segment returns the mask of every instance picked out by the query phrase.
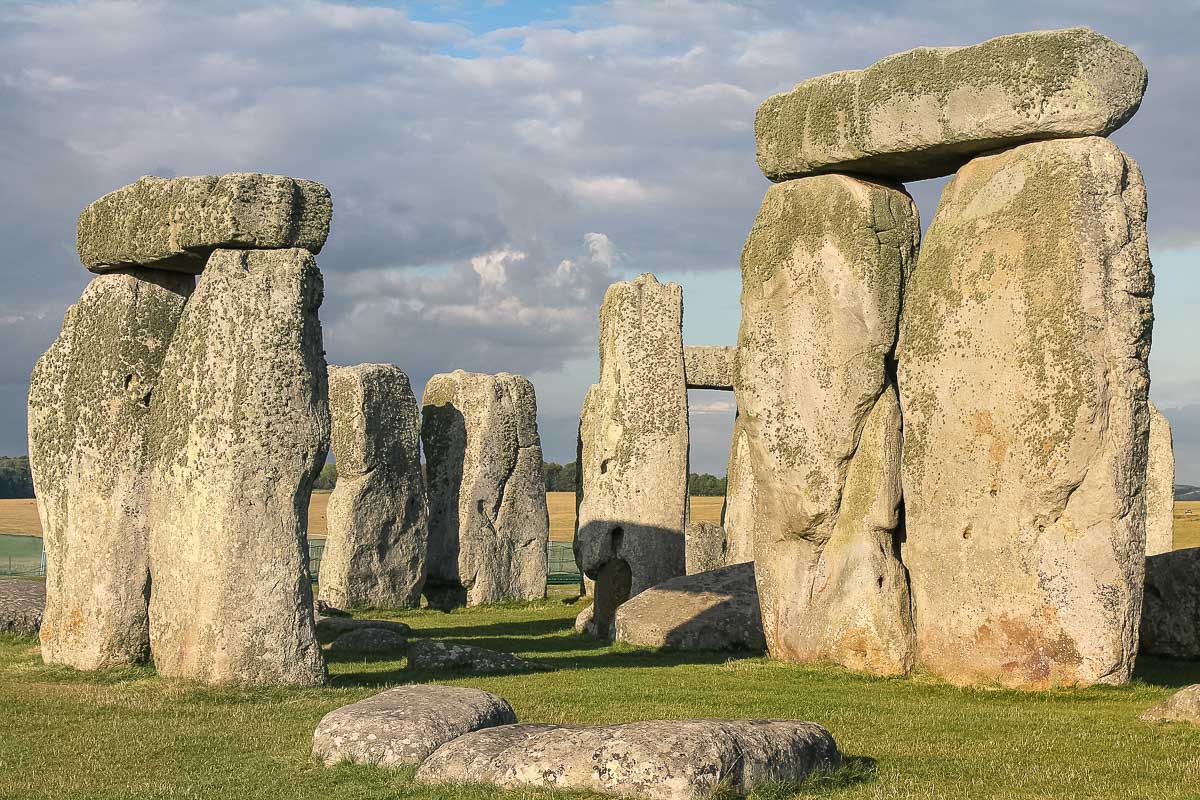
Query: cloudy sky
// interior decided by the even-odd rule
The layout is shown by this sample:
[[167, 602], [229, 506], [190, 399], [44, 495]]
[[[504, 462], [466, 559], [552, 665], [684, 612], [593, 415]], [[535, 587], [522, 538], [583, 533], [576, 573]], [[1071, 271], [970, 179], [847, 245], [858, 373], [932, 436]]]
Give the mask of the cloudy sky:
[[[1140, 113], [1113, 138], [1143, 165], [1150, 197], [1152, 250], [1158, 282], [1152, 396], [1176, 426], [1177, 480], [1200, 485], [1200, 229], [1195, 210], [1200, 181], [1200, 47], [1200, 0], [1040, 0], [904, 2], [529, 2], [360, 3], [356, 2], [0, 2], [0, 344], [0, 454], [24, 454], [26, 378], [88, 279], [73, 250], [76, 215], [91, 199], [139, 177], [262, 171], [321, 180], [336, 201], [332, 235], [319, 261], [327, 278], [323, 317], [328, 355], [334, 362], [391, 361], [407, 371], [419, 391], [430, 374], [455, 369], [523, 372], [536, 382], [546, 458], [572, 460], [578, 407], [596, 372], [597, 313], [604, 287], [648, 270], [685, 287], [685, 338], [692, 344], [733, 344], [737, 329], [738, 254], [767, 183], [754, 165], [754, 108], [765, 97], [815, 74], [867, 65], [885, 55], [920, 45], [961, 45], [1020, 30], [1088, 25], [1134, 48], [1150, 68], [1150, 86]], [[693, 468], [724, 475], [732, 413], [729, 395], [693, 392]], [[932, 217], [941, 180], [910, 185], [926, 220]]]

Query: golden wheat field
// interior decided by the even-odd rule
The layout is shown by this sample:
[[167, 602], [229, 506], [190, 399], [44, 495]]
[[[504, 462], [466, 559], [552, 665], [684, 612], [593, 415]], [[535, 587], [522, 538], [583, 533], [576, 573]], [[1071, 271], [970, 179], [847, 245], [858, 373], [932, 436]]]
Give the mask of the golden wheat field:
[[[35, 501], [31, 499], [0, 499], [0, 533], [40, 535], [41, 531]], [[1200, 501], [1175, 502], [1174, 511], [1174, 544], [1176, 549], [1200, 547]], [[572, 541], [575, 512], [574, 494], [569, 492], [551, 492], [547, 494], [550, 520], [551, 538], [556, 541]], [[310, 506], [310, 531], [313, 536], [322, 537], [326, 534], [326, 509], [329, 492], [314, 492]], [[692, 497], [692, 519], [719, 522], [723, 497]]]

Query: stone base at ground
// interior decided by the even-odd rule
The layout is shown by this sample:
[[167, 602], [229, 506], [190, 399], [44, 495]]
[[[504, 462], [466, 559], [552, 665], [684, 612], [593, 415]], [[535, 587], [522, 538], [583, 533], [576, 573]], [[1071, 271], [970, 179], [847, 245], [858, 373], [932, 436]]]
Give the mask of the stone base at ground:
[[1149, 721], [1184, 722], [1200, 726], [1200, 684], [1195, 684], [1181, 690], [1162, 703], [1152, 708], [1140, 715], [1141, 719]]
[[0, 578], [0, 633], [37, 634], [40, 626], [46, 599], [45, 586], [44, 581], [13, 578]]
[[1200, 660], [1200, 547], [1149, 556], [1146, 560], [1145, 593], [1143, 601], [1139, 643], [1139, 653], [1181, 659]]
[[841, 765], [841, 755], [829, 731], [813, 723], [779, 720], [711, 720], [650, 721], [591, 727], [535, 724], [501, 727], [466, 735], [439, 748], [415, 773], [418, 784], [485, 783], [507, 788], [532, 787], [588, 791], [654, 800], [699, 800], [720, 788], [741, 794], [763, 783], [797, 783], [815, 770], [833, 770]]
[[414, 669], [429, 669], [433, 670], [460, 669], [489, 673], [533, 671], [545, 669], [545, 665], [530, 661], [511, 654], [468, 645], [454, 644], [425, 640], [412, 642], [408, 656], [408, 667]]
[[643, 592], [617, 608], [614, 639], [628, 644], [689, 650], [714, 650], [741, 649], [762, 652], [766, 649], [753, 563], [743, 563], [669, 580]]
[[393, 688], [372, 697], [330, 712], [318, 724], [313, 737], [313, 754], [327, 766], [347, 762], [393, 767], [419, 764], [440, 746], [469, 732], [489, 727], [516, 724], [516, 715], [507, 701], [491, 693], [476, 689], [430, 685], [414, 685]]

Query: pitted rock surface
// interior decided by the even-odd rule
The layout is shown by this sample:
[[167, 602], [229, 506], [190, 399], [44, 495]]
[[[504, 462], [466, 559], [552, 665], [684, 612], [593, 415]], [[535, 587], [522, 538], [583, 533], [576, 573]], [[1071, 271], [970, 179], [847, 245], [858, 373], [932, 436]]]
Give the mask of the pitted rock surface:
[[212, 254], [170, 345], [151, 409], [151, 445], [155, 456], [150, 500], [151, 644], [159, 673], [216, 684], [311, 685], [325, 682], [325, 664], [315, 635], [312, 589], [307, 552], [308, 508], [312, 485], [324, 463], [329, 435], [326, 370], [318, 310], [323, 294], [321, 273], [307, 249], [265, 251], [219, 250]]
[[1200, 684], [1194, 684], [1179, 691], [1157, 706], [1152, 708], [1140, 715], [1140, 719], [1149, 721], [1182, 722], [1200, 726]]
[[103, 272], [134, 265], [196, 273], [204, 269], [206, 257], [215, 249], [281, 249], [299, 247], [318, 254], [328, 235], [333, 208], [328, 190], [318, 182], [256, 173], [232, 173], [220, 176], [195, 176], [164, 179], [148, 175], [91, 203], [79, 216], [76, 246], [83, 264], [92, 271]]
[[684, 346], [685, 372], [687, 387], [692, 389], [733, 390], [734, 361], [736, 356], [736, 347], [716, 346]]
[[45, 585], [43, 581], [14, 578], [0, 578], [0, 633], [37, 634], [41, 624], [46, 598]]
[[838, 72], [804, 81], [789, 91], [769, 97], [758, 109], [755, 126], [758, 164], [766, 176], [776, 181], [816, 173], [841, 172], [910, 181], [950, 174], [977, 155], [1034, 140], [1109, 134], [1127, 122], [1139, 107], [1147, 82], [1147, 69], [1131, 50], [1087, 28], [1009, 34], [969, 47], [921, 48], [893, 55], [865, 69]]
[[626, 644], [687, 650], [747, 650], [763, 653], [766, 647], [753, 563], [743, 563], [668, 580], [639, 594], [619, 607], [616, 614], [615, 639]]
[[417, 608], [425, 582], [428, 532], [426, 496], [420, 462], [419, 411], [406, 374], [390, 363], [329, 368], [329, 393], [332, 447], [339, 477], [327, 504], [327, 536], [321, 560], [320, 598], [338, 607]]
[[443, 609], [512, 600], [531, 600], [545, 597], [549, 525], [534, 386], [524, 377], [503, 373], [489, 375], [459, 371], [432, 376], [424, 391], [421, 434], [427, 469], [429, 508], [428, 575], [424, 592], [431, 606]]
[[321, 643], [329, 643], [347, 633], [367, 629], [379, 629], [386, 630], [401, 636], [408, 636], [411, 632], [410, 626], [401, 622], [343, 617], [316, 617], [315, 632], [318, 639]]
[[756, 489], [748, 435], [739, 414], [734, 421], [727, 472], [727, 488], [721, 518], [726, 540], [726, 563], [731, 564], [754, 561], [754, 510], [757, 504]]
[[1146, 560], [1145, 584], [1139, 640], [1139, 652], [1144, 654], [1191, 660], [1200, 660], [1200, 548], [1191, 548], [1149, 556]]
[[510, 654], [474, 646], [426, 640], [418, 640], [411, 644], [408, 656], [408, 666], [413, 669], [468, 669], [472, 671], [492, 673], [507, 672], [537, 671], [547, 669], [545, 665]]
[[685, 533], [688, 497], [688, 411], [682, 336], [683, 294], [678, 284], [661, 284], [649, 273], [630, 281], [617, 282], [608, 287], [600, 312], [600, 380], [587, 392], [580, 418], [577, 496], [578, 520], [574, 546], [576, 559], [586, 577], [594, 580], [595, 612], [594, 623], [599, 634], [610, 638], [616, 607], [629, 598], [662, 581], [685, 573]]
[[313, 735], [313, 754], [327, 766], [345, 762], [394, 767], [419, 764], [442, 745], [472, 731], [517, 723], [516, 715], [507, 701], [491, 693], [477, 689], [431, 685], [408, 685], [394, 688], [353, 704], [331, 711], [322, 718]]
[[890, 355], [895, 341], [902, 280], [915, 260], [920, 230], [916, 207], [903, 190], [842, 175], [826, 175], [779, 183], [769, 188], [742, 252], [742, 309], [735, 389], [739, 413], [734, 434], [745, 439], [755, 485], [741, 522], [753, 527], [756, 576], [766, 638], [772, 657], [793, 663], [831, 662], [874, 674], [905, 674], [912, 666], [912, 630], [906, 574], [898, 555], [900, 531], [900, 410], [889, 373]]
[[1148, 373], [1153, 282], [1147, 246], [1145, 186], [1135, 163], [1107, 139], [1091, 137], [1029, 144], [971, 161], [948, 183], [905, 290], [897, 369], [904, 413], [903, 477], [906, 537], [904, 556], [912, 587], [919, 664], [955, 683], [995, 683], [1022, 689], [1127, 682], [1133, 667], [1143, 583]]
[[41, 626], [42, 659], [88, 671], [145, 661], [149, 655], [148, 601], [150, 585], [148, 512], [151, 474], [150, 407], [160, 388], [164, 359], [195, 281], [191, 276], [138, 268], [95, 277], [66, 315], [61, 333], [32, 371], [28, 401], [29, 458], [43, 532], [46, 557], [46, 607]]
[[639, 722], [591, 727], [535, 724], [493, 728], [466, 735], [438, 748], [417, 770], [416, 782], [428, 784], [485, 783], [507, 788], [532, 787], [591, 791], [650, 800], [697, 800], [709, 796], [719, 785], [742, 795], [762, 783], [799, 783], [814, 770], [832, 770], [840, 767], [842, 757], [829, 731], [814, 723], [779, 720], [734, 720], [700, 719]]
[[397, 654], [402, 652], [408, 647], [408, 641], [402, 634], [390, 629], [374, 627], [365, 627], [343, 633], [330, 644], [330, 652], [342, 654]]
[[1151, 401], [1148, 405], [1150, 416], [1146, 479], [1146, 556], [1170, 552], [1174, 547], [1174, 498], [1175, 464], [1171, 427], [1166, 419]]
[[686, 574], [690, 575], [715, 569], [727, 565], [727, 546], [725, 530], [720, 525], [706, 521], [688, 520], [685, 537], [685, 552]]

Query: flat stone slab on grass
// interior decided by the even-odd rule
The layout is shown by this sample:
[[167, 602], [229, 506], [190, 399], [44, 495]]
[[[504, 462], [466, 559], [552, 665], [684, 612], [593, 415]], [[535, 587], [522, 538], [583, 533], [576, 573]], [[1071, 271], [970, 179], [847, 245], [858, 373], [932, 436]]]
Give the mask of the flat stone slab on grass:
[[506, 700], [479, 689], [430, 685], [410, 685], [393, 688], [366, 699], [330, 712], [318, 724], [313, 737], [313, 754], [327, 766], [347, 762], [392, 767], [419, 764], [442, 745], [467, 733], [484, 728], [517, 723], [516, 714]]
[[392, 621], [329, 616], [321, 616], [316, 618], [315, 630], [318, 640], [323, 644], [331, 643], [349, 632], [367, 629], [384, 629], [392, 632], [400, 636], [408, 636], [411, 632], [411, 627], [404, 623]]
[[745, 649], [760, 652], [766, 650], [753, 562], [734, 565], [669, 580], [643, 592], [618, 607], [615, 624], [617, 641], [635, 645], [693, 650]]
[[46, 598], [44, 581], [13, 578], [0, 578], [0, 633], [36, 634], [40, 626]]
[[531, 724], [500, 727], [468, 734], [440, 747], [416, 772], [416, 782], [427, 784], [487, 783], [510, 789], [523, 786], [590, 791], [655, 800], [695, 800], [708, 796], [719, 786], [742, 794], [766, 782], [798, 783], [815, 770], [835, 770], [843, 760], [831, 733], [815, 723], [781, 720], [736, 720], [700, 719], [638, 722], [591, 727]]
[[400, 654], [408, 647], [408, 641], [405, 636], [391, 629], [374, 627], [365, 627], [346, 632], [333, 641], [329, 649], [335, 653], [360, 654]]
[[454, 644], [425, 640], [412, 642], [408, 656], [408, 667], [415, 669], [467, 669], [477, 672], [510, 672], [535, 671], [547, 669], [545, 665], [510, 654], [469, 645]]
[[1176, 693], [1163, 702], [1140, 715], [1141, 719], [1149, 721], [1165, 721], [1184, 722], [1200, 726], [1200, 684], [1194, 684]]

